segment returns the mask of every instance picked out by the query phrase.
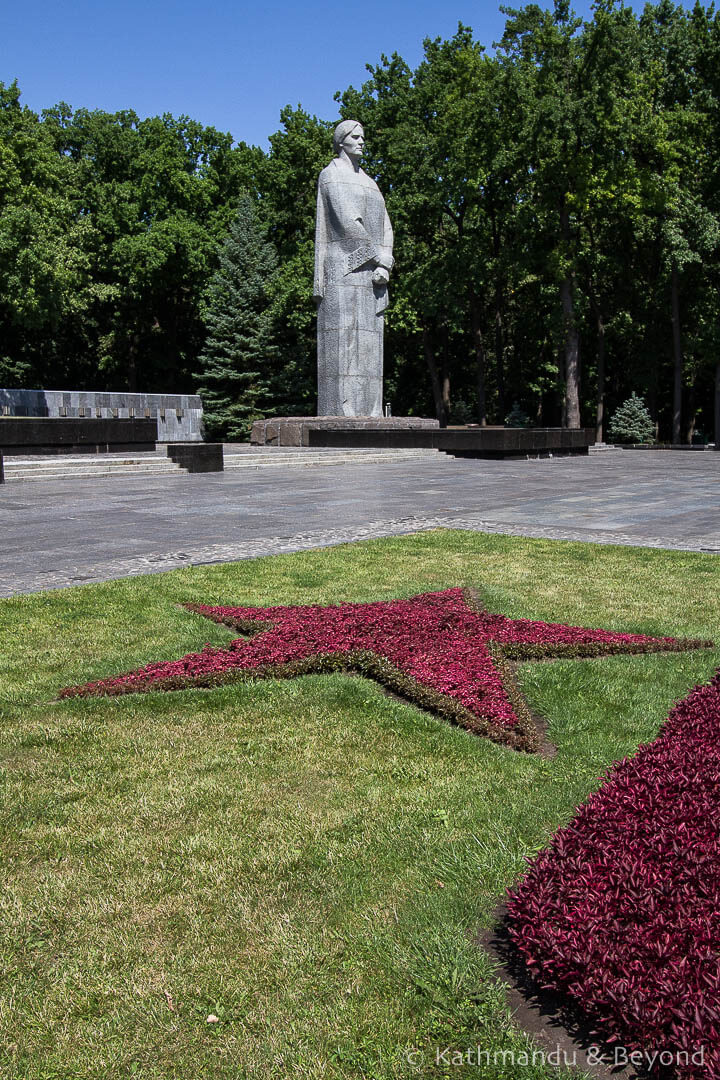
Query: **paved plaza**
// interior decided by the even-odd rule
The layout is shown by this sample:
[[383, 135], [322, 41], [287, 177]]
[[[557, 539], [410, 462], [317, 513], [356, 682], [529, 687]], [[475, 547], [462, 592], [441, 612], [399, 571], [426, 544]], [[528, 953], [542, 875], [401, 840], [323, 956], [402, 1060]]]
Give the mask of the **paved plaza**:
[[578, 457], [499, 461], [438, 457], [427, 460], [381, 464], [275, 468], [220, 473], [17, 482], [0, 487], [0, 596], [167, 570], [190, 564], [207, 564], [444, 527], [505, 534], [720, 553], [720, 452], [609, 451]]

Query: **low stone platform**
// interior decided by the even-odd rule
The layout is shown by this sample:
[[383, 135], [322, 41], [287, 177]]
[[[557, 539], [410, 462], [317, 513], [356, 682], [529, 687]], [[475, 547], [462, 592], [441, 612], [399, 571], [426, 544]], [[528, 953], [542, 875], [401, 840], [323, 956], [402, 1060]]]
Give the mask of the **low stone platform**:
[[[325, 446], [406, 448], [404, 443], [372, 441], [373, 437], [386, 433], [408, 433], [418, 431], [440, 430], [438, 420], [415, 417], [335, 417], [284, 417], [268, 418], [256, 421], [252, 427], [250, 443], [257, 446]], [[331, 432], [343, 432], [349, 441], [337, 443], [323, 441], [324, 434]], [[361, 432], [365, 433], [370, 441], [362, 442], [352, 441], [353, 437]], [[420, 442], [405, 444], [412, 447], [426, 447], [430, 444]]]
[[321, 432], [311, 431], [309, 445], [341, 447], [350, 445], [362, 447], [381, 446], [404, 448], [420, 446], [434, 448], [456, 457], [499, 459], [515, 457], [536, 457], [575, 454], [587, 454], [595, 439], [595, 428], [577, 429], [547, 428], [472, 428], [468, 427], [413, 431], [377, 432], [358, 431], [349, 435], [345, 431], [331, 430]]
[[205, 443], [191, 442], [171, 444], [167, 446], [167, 456], [190, 473], [207, 472], [219, 472], [224, 470], [223, 443]]
[[595, 429], [473, 427], [441, 428], [436, 420], [408, 417], [373, 419], [369, 418], [295, 417], [260, 420], [253, 425], [251, 443], [261, 445], [380, 449], [407, 449], [416, 448], [435, 449], [454, 456], [490, 459], [586, 454], [595, 440]]

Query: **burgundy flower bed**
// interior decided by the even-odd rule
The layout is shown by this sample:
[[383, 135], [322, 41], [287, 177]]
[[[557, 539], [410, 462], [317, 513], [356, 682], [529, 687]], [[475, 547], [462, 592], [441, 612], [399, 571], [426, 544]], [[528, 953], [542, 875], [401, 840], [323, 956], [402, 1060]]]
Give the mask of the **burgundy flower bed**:
[[640, 1051], [668, 1050], [678, 1076], [720, 1080], [720, 671], [709, 685], [697, 687], [672, 710], [656, 741], [613, 767], [601, 788], [581, 807], [571, 825], [558, 831], [549, 847], [536, 858], [521, 883], [511, 892], [508, 906], [510, 935], [543, 986], [566, 992], [608, 1036]]
[[474, 732], [522, 750], [536, 750], [540, 742], [532, 717], [517, 689], [507, 660], [600, 656], [613, 653], [671, 651], [702, 646], [709, 643], [652, 637], [505, 617], [482, 610], [470, 595], [459, 588], [399, 600], [325, 607], [313, 606], [254, 608], [185, 604], [187, 609], [253, 637], [234, 640], [226, 649], [208, 646], [177, 661], [154, 663], [129, 673], [61, 691], [60, 697], [108, 695], [214, 686], [241, 679], [291, 676], [348, 669], [369, 676], [406, 698]]

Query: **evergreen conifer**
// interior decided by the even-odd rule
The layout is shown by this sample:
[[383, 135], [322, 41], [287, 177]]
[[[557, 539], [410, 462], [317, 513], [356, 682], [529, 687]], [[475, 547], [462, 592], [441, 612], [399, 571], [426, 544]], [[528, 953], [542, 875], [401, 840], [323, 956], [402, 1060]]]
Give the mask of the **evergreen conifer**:
[[653, 442], [655, 433], [654, 425], [649, 412], [642, 399], [633, 392], [630, 397], [615, 411], [609, 423], [608, 432], [609, 439], [616, 442], [637, 443]]
[[514, 401], [511, 410], [505, 418], [504, 426], [514, 428], [524, 428], [530, 426], [530, 419], [517, 401]]
[[278, 350], [271, 340], [266, 289], [268, 281], [276, 266], [276, 253], [258, 224], [251, 198], [245, 194], [240, 200], [237, 215], [219, 255], [219, 267], [211, 279], [206, 296], [206, 341], [199, 359], [201, 371], [198, 377], [198, 392], [202, 396], [206, 434], [211, 439], [246, 440], [252, 421], [261, 415], [268, 404], [268, 396]]

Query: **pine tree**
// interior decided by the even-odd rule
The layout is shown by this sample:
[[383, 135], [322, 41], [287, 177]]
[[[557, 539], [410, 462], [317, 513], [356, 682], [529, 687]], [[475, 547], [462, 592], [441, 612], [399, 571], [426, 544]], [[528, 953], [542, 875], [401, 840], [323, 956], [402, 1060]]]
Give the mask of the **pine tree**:
[[514, 401], [511, 410], [505, 418], [504, 423], [505, 427], [518, 428], [525, 428], [530, 426], [530, 419], [517, 401]]
[[262, 415], [267, 403], [277, 349], [271, 340], [266, 287], [276, 265], [276, 253], [257, 222], [251, 198], [245, 194], [240, 201], [237, 214], [219, 256], [219, 267], [211, 279], [206, 296], [206, 341], [199, 360], [202, 369], [198, 377], [198, 392], [202, 396], [206, 434], [213, 439], [246, 440], [252, 420]]
[[617, 408], [611, 419], [608, 430], [609, 438], [613, 441], [635, 443], [644, 443], [654, 441], [654, 426], [651, 416], [642, 399], [633, 392], [630, 398]]

